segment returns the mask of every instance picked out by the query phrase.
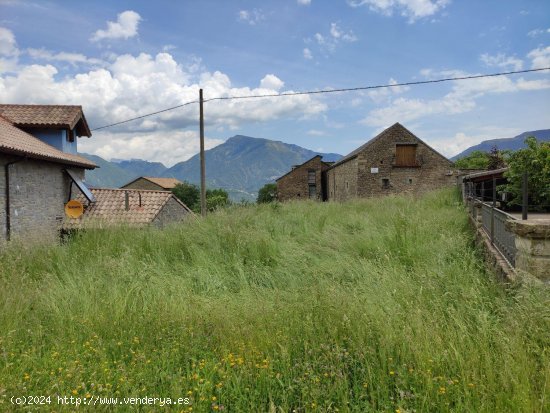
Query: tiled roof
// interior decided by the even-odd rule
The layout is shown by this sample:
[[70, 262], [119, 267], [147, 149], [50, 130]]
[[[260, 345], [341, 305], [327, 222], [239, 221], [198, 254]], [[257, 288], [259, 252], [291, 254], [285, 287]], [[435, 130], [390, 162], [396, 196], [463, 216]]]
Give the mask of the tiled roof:
[[[96, 188], [90, 190], [96, 199], [96, 203], [88, 203], [85, 197], [80, 193], [76, 199], [77, 199], [87, 206], [83, 215], [77, 219], [67, 219], [65, 226], [70, 228], [97, 225], [97, 226], [118, 224], [141, 225], [152, 223], [158, 214], [171, 198], [175, 199], [186, 213], [192, 214], [189, 208], [178, 199], [170, 191], [139, 190], [135, 189], [114, 189]], [[126, 208], [126, 196], [128, 196], [128, 211]]]
[[182, 182], [177, 179], [173, 178], [148, 177], [142, 177], [168, 190], [174, 188], [177, 184], [181, 184]]
[[37, 138], [19, 129], [7, 120], [0, 116], [0, 152], [29, 157], [30, 158], [39, 159], [91, 169], [97, 167], [94, 163], [83, 157], [78, 155], [63, 152], [49, 145]]
[[0, 115], [9, 120], [15, 125], [21, 127], [52, 127], [72, 129], [77, 125], [77, 134], [80, 136], [91, 136], [91, 134], [81, 106], [71, 105], [30, 105], [8, 104], [0, 104]]

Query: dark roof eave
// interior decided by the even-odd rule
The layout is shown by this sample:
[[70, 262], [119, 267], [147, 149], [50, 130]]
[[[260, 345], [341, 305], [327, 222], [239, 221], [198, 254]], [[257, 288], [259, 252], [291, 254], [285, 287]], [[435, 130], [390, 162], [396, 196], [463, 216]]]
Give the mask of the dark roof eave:
[[75, 166], [91, 170], [100, 167], [92, 162], [88, 163], [82, 163], [75, 161], [65, 160], [48, 156], [25, 152], [26, 151], [20, 151], [9, 148], [2, 147], [0, 149], [0, 153], [5, 153], [13, 155], [20, 156], [27, 158], [47, 161], [64, 165], [68, 165]]

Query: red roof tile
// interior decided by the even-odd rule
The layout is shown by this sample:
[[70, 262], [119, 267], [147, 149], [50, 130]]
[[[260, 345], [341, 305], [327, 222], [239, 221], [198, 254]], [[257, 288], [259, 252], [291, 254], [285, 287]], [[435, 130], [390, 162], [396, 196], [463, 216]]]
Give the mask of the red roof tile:
[[[152, 223], [161, 210], [168, 202], [172, 198], [180, 204], [185, 213], [193, 214], [189, 208], [178, 199], [169, 191], [140, 190], [130, 189], [116, 189], [96, 188], [90, 190], [96, 199], [95, 203], [88, 203], [84, 196], [80, 194], [77, 199], [87, 206], [83, 215], [78, 219], [66, 219], [66, 227], [98, 226], [118, 224], [141, 225]], [[128, 211], [126, 208], [126, 195], [128, 195]]]
[[9, 120], [15, 125], [19, 127], [52, 127], [72, 129], [77, 125], [77, 132], [78, 136], [91, 136], [91, 134], [81, 106], [71, 105], [31, 105], [9, 104], [0, 104], [0, 115]]
[[84, 157], [77, 155], [63, 152], [14, 126], [12, 123], [0, 116], [0, 152], [29, 157], [30, 158], [39, 159], [71, 165], [77, 166], [89, 169], [93, 169], [98, 166]]

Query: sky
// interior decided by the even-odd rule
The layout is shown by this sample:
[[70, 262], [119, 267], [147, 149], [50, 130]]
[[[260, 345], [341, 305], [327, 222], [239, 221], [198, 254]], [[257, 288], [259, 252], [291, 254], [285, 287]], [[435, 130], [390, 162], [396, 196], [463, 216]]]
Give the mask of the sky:
[[[0, 0], [0, 103], [82, 105], [91, 129], [197, 100], [201, 87], [206, 98], [325, 90], [400, 83], [546, 67], [550, 67], [550, 3], [546, 0], [519, 1], [509, 0], [285, 0], [77, 1]], [[550, 71], [480, 79], [362, 91], [242, 100], [211, 101], [204, 104], [206, 148], [211, 148], [238, 134], [287, 142], [317, 151], [346, 154], [398, 121], [448, 158], [485, 139], [512, 137], [525, 131], [550, 128]], [[198, 103], [110, 128], [93, 131], [92, 138], [79, 138], [79, 150], [109, 159], [140, 159], [163, 162], [167, 167], [187, 159], [199, 151]]]

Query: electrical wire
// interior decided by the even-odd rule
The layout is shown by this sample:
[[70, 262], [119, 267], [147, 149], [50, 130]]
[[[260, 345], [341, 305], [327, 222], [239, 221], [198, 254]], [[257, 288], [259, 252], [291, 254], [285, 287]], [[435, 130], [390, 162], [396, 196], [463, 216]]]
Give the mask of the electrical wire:
[[[251, 99], [257, 98], [282, 97], [304, 95], [326, 94], [331, 93], [359, 91], [387, 88], [438, 83], [453, 81], [458, 81], [518, 74], [536, 72], [550, 70], [550, 66], [545, 68], [529, 69], [515, 71], [503, 72], [488, 74], [454, 77], [420, 81], [378, 85], [348, 88], [328, 89], [312, 91], [292, 92], [258, 95], [233, 96], [217, 97], [203, 100], [203, 103], [214, 101]], [[187, 102], [183, 104], [157, 111], [149, 113], [122, 121], [91, 129], [91, 131], [95, 131], [108, 128], [133, 121], [173, 110], [200, 102], [196, 99], [195, 101]]]

